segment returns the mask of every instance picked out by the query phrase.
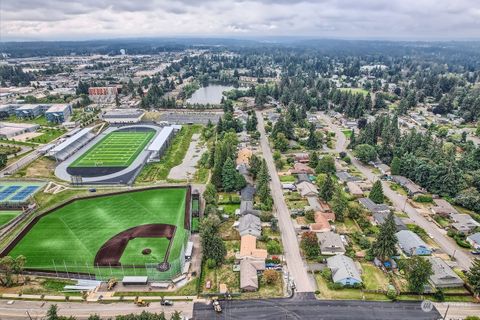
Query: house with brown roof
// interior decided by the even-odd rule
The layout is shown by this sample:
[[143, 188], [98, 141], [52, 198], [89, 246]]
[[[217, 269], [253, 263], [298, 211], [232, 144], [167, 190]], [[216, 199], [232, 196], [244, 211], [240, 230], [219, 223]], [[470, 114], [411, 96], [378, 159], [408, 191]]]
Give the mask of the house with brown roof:
[[326, 217], [324, 217], [321, 213], [319, 214], [315, 214], [315, 223], [310, 224], [310, 230], [314, 232], [327, 232], [331, 230], [331, 226], [329, 222]]
[[314, 170], [306, 164], [297, 162], [298, 163], [295, 163], [293, 168], [289, 170], [291, 174], [299, 174], [303, 173], [308, 174], [313, 174], [314, 172]]
[[348, 181], [346, 184], [347, 186], [348, 192], [354, 196], [354, 197], [359, 198], [363, 197], [364, 194], [362, 190], [358, 184], [352, 181]]
[[237, 156], [236, 162], [237, 166], [243, 164], [247, 166], [249, 165], [249, 161], [253, 153], [251, 149], [247, 148], [243, 148], [238, 151]]
[[309, 163], [309, 154], [307, 153], [297, 153], [299, 154], [295, 154], [295, 162], [296, 162], [305, 163], [303, 164]]
[[242, 259], [246, 257], [250, 257], [260, 259], [266, 259], [268, 255], [267, 250], [263, 249], [257, 249], [256, 246], [257, 237], [248, 234], [241, 237], [240, 251], [241, 252], [237, 253], [237, 260]]

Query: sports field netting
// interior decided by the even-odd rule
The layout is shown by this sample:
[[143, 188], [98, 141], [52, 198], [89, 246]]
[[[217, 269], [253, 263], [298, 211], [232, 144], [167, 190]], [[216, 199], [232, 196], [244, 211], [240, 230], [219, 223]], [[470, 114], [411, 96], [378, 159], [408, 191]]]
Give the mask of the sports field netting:
[[81, 167], [128, 167], [145, 147], [155, 134], [155, 131], [137, 131], [139, 132], [128, 131], [124, 132], [120, 131], [115, 131], [110, 133], [88, 150], [71, 164], [70, 167], [76, 168]]
[[[153, 270], [139, 269], [138, 265], [152, 262], [159, 263], [163, 261], [169, 241], [165, 238], [137, 238], [130, 241], [121, 258], [122, 265], [137, 264], [136, 269], [118, 268], [99, 268], [94, 266], [95, 257], [97, 252], [106, 241], [123, 231], [141, 225], [158, 223], [175, 225], [177, 227], [170, 250], [168, 261], [172, 266], [170, 272], [171, 276], [179, 273], [182, 266], [178, 263], [189, 231], [184, 229], [184, 221], [187, 189], [183, 188], [164, 188], [140, 191], [76, 201], [41, 218], [10, 252], [12, 256], [24, 255], [27, 259], [26, 268], [72, 273], [77, 272], [94, 274], [101, 277], [106, 277], [110, 274], [125, 275], [144, 275], [148, 272], [150, 277]], [[147, 258], [141, 251], [147, 247], [153, 252]], [[157, 279], [161, 279], [160, 271], [156, 273]]]

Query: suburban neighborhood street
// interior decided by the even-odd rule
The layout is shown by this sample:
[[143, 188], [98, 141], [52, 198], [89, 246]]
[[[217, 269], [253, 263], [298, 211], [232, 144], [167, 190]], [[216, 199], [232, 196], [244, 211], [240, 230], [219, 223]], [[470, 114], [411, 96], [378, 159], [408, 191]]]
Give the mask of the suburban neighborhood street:
[[231, 320], [236, 319], [274, 320], [281, 319], [297, 319], [301, 320], [314, 319], [316, 320], [325, 319], [331, 320], [336, 319], [354, 319], [358, 320], [381, 319], [397, 320], [412, 319], [420, 320], [425, 319], [439, 319], [440, 315], [435, 308], [428, 312], [422, 311], [420, 302], [376, 302], [354, 301], [340, 301], [316, 300], [312, 294], [298, 295], [291, 299], [242, 300], [222, 301], [221, 304], [224, 309], [223, 313], [215, 313], [211, 305], [206, 305], [202, 303], [195, 303], [194, 310], [194, 319], [198, 320], [227, 319]]
[[[389, 185], [386, 181], [382, 181], [383, 190], [386, 197], [388, 197], [398, 211], [403, 211], [408, 214], [409, 218], [419, 226], [423, 228], [428, 234], [432, 235], [434, 240], [445, 253], [455, 257], [456, 261], [461, 268], [468, 269], [472, 263], [472, 258], [470, 254], [457, 247], [455, 241], [447, 236], [445, 231], [439, 228], [433, 223], [430, 222], [412, 206], [407, 201], [408, 198], [390, 189]], [[350, 157], [354, 166], [372, 183], [379, 179], [378, 175], [372, 172], [372, 170], [357, 160], [351, 152], [347, 152], [346, 147], [347, 141], [343, 133], [338, 126], [334, 124], [328, 116], [322, 114], [322, 118], [333, 131], [335, 132], [337, 139], [335, 150], [337, 152], [346, 151]]]
[[263, 117], [261, 112], [257, 111], [258, 125], [258, 129], [261, 135], [260, 142], [264, 157], [266, 161], [271, 179], [271, 191], [278, 218], [284, 249], [284, 253], [291, 278], [293, 278], [295, 282], [297, 292], [311, 292], [315, 291], [313, 281], [308, 274], [307, 269], [300, 254], [299, 244], [296, 235], [284, 197], [281, 184], [276, 170], [275, 165], [269, 144], [266, 135]]

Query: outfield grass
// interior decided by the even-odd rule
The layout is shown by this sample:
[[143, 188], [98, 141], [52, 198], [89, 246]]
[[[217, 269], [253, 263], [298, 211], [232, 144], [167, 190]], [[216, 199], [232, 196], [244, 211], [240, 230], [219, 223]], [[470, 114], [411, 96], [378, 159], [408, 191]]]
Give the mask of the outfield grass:
[[136, 132], [127, 132], [115, 131], [108, 134], [80, 157], [73, 162], [69, 167], [128, 167], [136, 158], [140, 152], [144, 149], [147, 144], [153, 137], [155, 133], [154, 131]]
[[[8, 255], [14, 256], [23, 255], [27, 258], [26, 267], [50, 270], [85, 272], [98, 274], [99, 270], [92, 267], [96, 253], [104, 243], [117, 234], [127, 229], [145, 224], [158, 223], [172, 224], [177, 226], [168, 261], [176, 260], [179, 256], [188, 233], [184, 228], [184, 215], [186, 194], [187, 190], [182, 188], [148, 190], [76, 201], [41, 218], [37, 223], [13, 249]], [[151, 248], [153, 256], [157, 257], [160, 263], [163, 259], [162, 251], [166, 249], [166, 243], [155, 238], [136, 239], [127, 247], [120, 261], [127, 264], [148, 262], [148, 258], [142, 257], [141, 251], [145, 248]], [[136, 269], [135, 274], [140, 274]]]

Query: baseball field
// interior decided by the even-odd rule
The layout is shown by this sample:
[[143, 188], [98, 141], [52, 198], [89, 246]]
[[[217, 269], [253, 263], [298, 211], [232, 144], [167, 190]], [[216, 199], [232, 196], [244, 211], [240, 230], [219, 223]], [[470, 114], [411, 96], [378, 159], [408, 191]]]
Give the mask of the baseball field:
[[[122, 268], [122, 272], [127, 273], [128, 265], [137, 265], [136, 269], [130, 273], [138, 275], [145, 273], [137, 268], [148, 263], [156, 263], [176, 261], [182, 253], [182, 249], [188, 236], [188, 231], [184, 228], [187, 188], [161, 188], [79, 200], [75, 201], [48, 214], [43, 216], [13, 248], [8, 254], [12, 256], [24, 255], [27, 259], [26, 268], [73, 273], [77, 272], [92, 273], [98, 275], [101, 270], [95, 264], [101, 248], [106, 252], [121, 252], [119, 261]], [[158, 226], [169, 225], [173, 231], [173, 239], [157, 236]], [[118, 235], [128, 233], [128, 239], [122, 243], [126, 246], [119, 250], [112, 241]], [[140, 236], [138, 231], [130, 231], [144, 229], [146, 225], [157, 227], [148, 235]], [[150, 252], [145, 255], [145, 249]]]
[[128, 167], [145, 147], [155, 134], [154, 131], [115, 131], [108, 134], [91, 148], [87, 151], [69, 166], [73, 168], [89, 167]]

